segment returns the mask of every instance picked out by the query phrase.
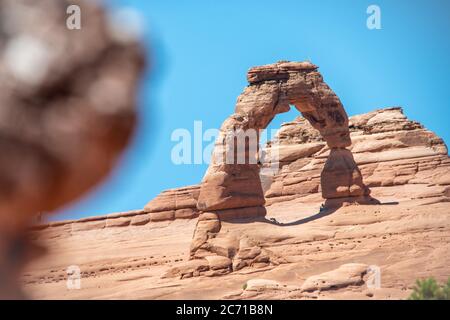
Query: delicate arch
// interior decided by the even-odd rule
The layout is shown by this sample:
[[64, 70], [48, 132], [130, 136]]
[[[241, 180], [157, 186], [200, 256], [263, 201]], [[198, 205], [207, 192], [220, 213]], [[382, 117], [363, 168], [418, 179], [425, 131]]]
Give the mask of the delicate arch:
[[[289, 111], [291, 104], [319, 131], [331, 150], [321, 176], [322, 196], [326, 199], [342, 197], [368, 195], [369, 191], [362, 181], [362, 177], [350, 151], [346, 149], [351, 143], [348, 125], [348, 117], [339, 99], [323, 80], [322, 75], [317, 71], [318, 67], [309, 62], [279, 62], [274, 64], [251, 68], [247, 76], [249, 84], [238, 98], [234, 113], [223, 123], [216, 144], [211, 163], [202, 181], [197, 206], [203, 212], [214, 212], [227, 217], [227, 210], [264, 214], [265, 210], [241, 210], [242, 208], [261, 207], [265, 202], [259, 174], [260, 166], [249, 154], [250, 145], [245, 144], [244, 150], [238, 150], [234, 144], [226, 143], [235, 138], [236, 131], [257, 130], [264, 130], [277, 114]], [[223, 160], [229, 152], [235, 153], [246, 152], [248, 163], [230, 163]]]

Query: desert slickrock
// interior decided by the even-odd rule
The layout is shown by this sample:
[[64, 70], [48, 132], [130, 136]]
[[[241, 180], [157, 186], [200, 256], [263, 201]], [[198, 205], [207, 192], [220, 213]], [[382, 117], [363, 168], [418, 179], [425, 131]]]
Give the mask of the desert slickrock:
[[[282, 125], [276, 138], [263, 149], [267, 160], [277, 147], [279, 172], [265, 171], [266, 162], [262, 162], [260, 175], [265, 198], [264, 212], [224, 219], [220, 218], [221, 211], [204, 213], [183, 219], [175, 219], [171, 213], [168, 220], [157, 221], [151, 219], [152, 212], [176, 212], [184, 207], [195, 211], [194, 203], [198, 196], [199, 186], [170, 190], [163, 193], [141, 210], [75, 221], [58, 222], [36, 227], [31, 234], [38, 242], [46, 244], [49, 249], [48, 257], [30, 264], [22, 278], [28, 295], [35, 298], [218, 299], [387, 299], [407, 298], [416, 278], [433, 276], [442, 282], [450, 273], [450, 162], [446, 146], [440, 138], [417, 122], [409, 120], [399, 107], [378, 110], [349, 118], [348, 126], [352, 144], [347, 146], [366, 186], [371, 190], [370, 197], [348, 197], [347, 191], [343, 192], [344, 197], [323, 199], [323, 168], [348, 168], [347, 160], [327, 164], [332, 149], [317, 130], [302, 116]], [[71, 265], [79, 266], [81, 273], [81, 289], [67, 290], [67, 268]], [[369, 287], [369, 266], [380, 268], [381, 288]], [[198, 231], [203, 228], [214, 232], [207, 242]], [[344, 158], [337, 153], [337, 160]], [[193, 245], [196, 255], [192, 257]]]

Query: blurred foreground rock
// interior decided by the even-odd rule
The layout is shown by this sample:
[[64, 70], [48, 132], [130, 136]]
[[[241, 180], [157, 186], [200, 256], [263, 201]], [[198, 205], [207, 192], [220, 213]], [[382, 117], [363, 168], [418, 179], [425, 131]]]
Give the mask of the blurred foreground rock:
[[[102, 10], [90, 1], [45, 0], [41, 1], [13, 0], [0, 0], [0, 151], [0, 280], [0, 297], [20, 297], [13, 273], [18, 273], [30, 247], [22, 235], [23, 230], [39, 212], [49, 212], [79, 197], [102, 179], [110, 171], [117, 157], [127, 144], [136, 122], [135, 98], [138, 82], [144, 66], [144, 56], [140, 46], [133, 38], [118, 37]], [[83, 24], [81, 30], [69, 30], [66, 26], [66, 9], [73, 4], [80, 5]]]

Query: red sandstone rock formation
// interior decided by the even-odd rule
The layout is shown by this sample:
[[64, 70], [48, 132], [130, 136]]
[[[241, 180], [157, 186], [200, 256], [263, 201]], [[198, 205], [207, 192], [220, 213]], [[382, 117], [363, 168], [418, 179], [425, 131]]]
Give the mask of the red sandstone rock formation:
[[[111, 298], [180, 299], [184, 298], [271, 299], [379, 299], [406, 298], [417, 278], [433, 276], [445, 282], [450, 271], [449, 205], [450, 197], [450, 161], [445, 144], [439, 137], [416, 122], [407, 119], [400, 108], [388, 108], [350, 117], [349, 126], [352, 143], [350, 149], [366, 184], [371, 187], [371, 194], [378, 202], [347, 205], [319, 211], [323, 200], [320, 180], [330, 149], [317, 130], [301, 117], [282, 125], [275, 141], [269, 142], [264, 151], [267, 161], [274, 150], [279, 153], [278, 172], [265, 171], [267, 163], [263, 163], [261, 173], [264, 182], [266, 219], [238, 220], [219, 220], [218, 215], [226, 212], [202, 214], [198, 219], [179, 219], [164, 221], [150, 221], [149, 209], [44, 225], [32, 231], [32, 236], [51, 247], [50, 258], [34, 261], [23, 276], [26, 290], [35, 298]], [[146, 206], [157, 212], [176, 210], [176, 198], [184, 204], [190, 189], [194, 200], [199, 186], [166, 191]], [[66, 266], [77, 264], [81, 268], [83, 290], [66, 290]], [[371, 290], [366, 287], [366, 266], [375, 264], [381, 268], [381, 289]], [[186, 254], [192, 246], [197, 259], [190, 260]], [[342, 198], [333, 200], [341, 203], [350, 199]], [[213, 233], [197, 232], [203, 229]], [[189, 200], [190, 207], [196, 201]], [[242, 290], [244, 282], [248, 288]]]
[[[421, 184], [438, 187], [444, 187], [450, 183], [449, 171], [450, 167], [446, 146], [442, 139], [416, 122], [407, 119], [401, 108], [395, 107], [378, 110], [364, 114], [350, 117], [349, 126], [353, 143], [349, 148], [366, 184], [371, 188]], [[306, 119], [299, 117], [292, 121], [282, 125], [274, 141], [269, 141], [264, 151], [269, 162], [262, 164], [266, 206], [315, 195], [322, 195], [321, 177], [329, 157], [330, 150], [318, 131], [312, 127]], [[36, 226], [36, 229], [54, 228], [63, 225], [71, 225], [71, 230], [90, 230], [119, 226], [114, 219], [125, 219], [129, 222], [121, 226], [145, 225], [152, 222], [169, 221], [176, 219], [194, 219], [200, 214], [196, 206], [200, 185], [193, 185], [164, 191], [148, 203], [143, 209], [70, 221], [55, 222]], [[218, 214], [226, 220], [245, 218], [245, 211], [254, 210], [251, 216], [263, 216], [266, 212], [260, 207], [231, 210], [218, 210]], [[270, 176], [265, 176], [264, 167], [272, 164], [270, 157], [272, 150], [277, 148], [279, 172]], [[209, 214], [200, 220], [214, 220], [217, 215]], [[430, 197], [439, 195], [430, 192]], [[345, 195], [343, 199], [349, 200]], [[242, 216], [237, 215], [242, 211]], [[231, 216], [225, 215], [232, 212]]]
[[[167, 190], [148, 203], [143, 210], [37, 226], [32, 233], [34, 237], [51, 244], [65, 255], [28, 272], [23, 278], [30, 288], [48, 288], [48, 297], [58, 291], [51, 286], [60, 282], [69, 261], [79, 263], [87, 280], [96, 283], [98, 277], [108, 279], [106, 287], [115, 288], [117, 274], [125, 273], [123, 282], [150, 278], [155, 287], [155, 297], [166, 295], [177, 298], [177, 293], [171, 295], [166, 289], [174, 284], [183, 288], [184, 297], [191, 297], [192, 292], [213, 292], [220, 297], [243, 298], [259, 297], [296, 298], [320, 297], [320, 290], [335, 291], [335, 287], [360, 286], [364, 281], [367, 259], [383, 266], [387, 283], [396, 289], [395, 294], [403, 297], [408, 284], [415, 280], [418, 266], [422, 266], [422, 274], [431, 270], [440, 276], [448, 274], [448, 204], [450, 197], [450, 162], [445, 144], [441, 139], [418, 123], [407, 119], [401, 108], [388, 108], [348, 118], [339, 100], [323, 81], [315, 66], [309, 63], [281, 63], [251, 69], [248, 74], [249, 85], [239, 98], [234, 114], [224, 122], [210, 166], [201, 185]], [[247, 144], [242, 151], [223, 143], [230, 140], [230, 131], [236, 129], [264, 129], [277, 113], [287, 111], [292, 103], [304, 116], [282, 125], [275, 140], [264, 146], [259, 159], [256, 150]], [[242, 277], [261, 270], [269, 270], [268, 274], [282, 279], [287, 271], [296, 275], [300, 272], [304, 281], [302, 286], [282, 286], [273, 281], [252, 281], [250, 288], [268, 287], [269, 292], [250, 289], [235, 295], [224, 296], [217, 287], [217, 281], [208, 277], [222, 276], [241, 289]], [[92, 289], [87, 296], [115, 296], [100, 289]], [[244, 163], [222, 163], [229, 152], [235, 161], [243, 155]], [[314, 275], [334, 269], [327, 265], [337, 260], [344, 266], [332, 272]], [[130, 294], [136, 297], [148, 297], [149, 291], [141, 290]], [[200, 282], [180, 282], [196, 276], [204, 276]], [[131, 290], [125, 286], [123, 294], [128, 298]], [[374, 198], [366, 197], [369, 186]], [[365, 264], [348, 265], [351, 261]], [[381, 297], [390, 297], [390, 290]], [[327, 206], [321, 208], [324, 198]], [[189, 249], [188, 261], [184, 255]], [[361, 204], [348, 207], [353, 202]], [[75, 257], [71, 251], [79, 252]]]
[[[318, 112], [302, 110], [310, 120], [300, 117], [293, 122], [283, 125], [275, 141], [271, 141], [265, 149], [261, 165], [263, 170], [259, 173], [260, 165], [251, 163], [221, 163], [229, 151], [236, 158], [236, 148], [225, 143], [236, 129], [265, 128], [276, 113], [286, 109], [278, 106], [287, 94], [281, 95], [279, 89], [272, 89], [273, 81], [287, 81], [292, 77], [296, 82], [299, 72], [318, 74], [315, 66], [305, 63], [283, 63], [270, 66], [252, 68], [248, 77], [251, 84], [238, 99], [237, 112], [224, 122], [213, 157], [213, 162], [207, 172], [199, 190], [196, 186], [195, 197], [191, 195], [188, 203], [192, 207], [198, 197], [197, 207], [204, 212], [200, 215], [190, 248], [191, 258], [203, 260], [212, 255], [221, 255], [233, 260], [231, 270], [237, 270], [243, 266], [260, 263], [259, 253], [243, 265], [239, 260], [239, 237], [220, 234], [222, 221], [252, 217], [261, 217], [267, 214], [263, 205], [302, 197], [320, 192], [326, 201], [325, 206], [339, 206], [344, 202], [378, 203], [376, 199], [364, 197], [370, 194], [362, 179], [369, 181], [369, 186], [407, 184], [419, 171], [430, 168], [419, 163], [429, 163], [430, 158], [420, 159], [421, 156], [431, 156], [442, 171], [444, 183], [447, 175], [445, 171], [448, 163], [447, 150], [441, 139], [423, 128], [420, 124], [407, 120], [400, 108], [390, 108], [351, 118], [350, 123], [338, 100], [329, 89], [322, 89], [336, 105], [331, 113], [319, 103]], [[170, 220], [174, 218], [177, 191], [168, 191], [149, 203], [148, 207], [163, 219]], [[403, 156], [408, 163], [392, 162], [393, 168], [398, 167], [398, 171], [382, 169], [391, 165], [390, 160], [401, 160]], [[245, 144], [246, 161], [250, 162], [249, 146]], [[304, 100], [293, 97], [285, 105]], [[277, 257], [272, 257], [272, 261], [263, 259], [264, 263], [280, 261]], [[342, 118], [347, 129], [339, 125], [337, 120]], [[419, 157], [419, 162], [411, 165], [411, 158]], [[275, 165], [277, 169], [275, 175], [269, 169]], [[394, 175], [384, 180], [380, 174]], [[336, 138], [339, 134], [343, 142], [341, 146]], [[314, 119], [325, 119], [318, 121], [311, 121], [311, 112]], [[295, 86], [291, 84], [290, 89], [295, 91]], [[321, 81], [318, 86], [325, 88]], [[335, 116], [343, 112], [342, 117]], [[386, 166], [382, 161], [389, 161]], [[265, 193], [265, 199], [260, 195]]]
[[[418, 123], [407, 119], [400, 107], [377, 110], [366, 114], [351, 117], [349, 122], [352, 144], [349, 148], [367, 186], [374, 187], [424, 183], [432, 185], [437, 184], [443, 184], [449, 180], [449, 161], [445, 144], [441, 139]], [[266, 200], [268, 205], [278, 202], [301, 197], [320, 192], [324, 193], [324, 186], [320, 182], [329, 167], [330, 151], [325, 142], [314, 128], [304, 119], [300, 117], [291, 122], [283, 124], [277, 135], [277, 141], [269, 143], [265, 151], [269, 157], [274, 148], [279, 155], [279, 171], [274, 175], [268, 175], [264, 177], [266, 184]], [[343, 189], [345, 197], [351, 193], [351, 189]], [[358, 178], [360, 173], [356, 172]]]
[[151, 221], [160, 221], [178, 219], [190, 219], [198, 216], [197, 203], [198, 194], [199, 190], [199, 186], [190, 186], [182, 188], [168, 190], [163, 192], [145, 206], [144, 209], [149, 215]]
[[[252, 217], [265, 216], [267, 211], [277, 204], [318, 195], [330, 194], [327, 205], [338, 206], [344, 202], [361, 201], [361, 197], [353, 197], [351, 182], [362, 183], [362, 178], [371, 188], [395, 186], [430, 186], [427, 188], [419, 187], [419, 194], [411, 192], [411, 197], [427, 199], [431, 201], [448, 201], [449, 190], [447, 186], [450, 182], [448, 175], [450, 163], [445, 144], [441, 139], [418, 123], [407, 119], [401, 108], [388, 108], [349, 118], [349, 127], [352, 143], [347, 149], [330, 148], [321, 135], [306, 119], [299, 117], [292, 122], [283, 124], [275, 140], [268, 143], [264, 150], [265, 155], [261, 173], [265, 194], [266, 208], [259, 206], [219, 210], [200, 214], [190, 248], [192, 258], [200, 260], [191, 265], [191, 261], [185, 266], [177, 265], [174, 270], [169, 270], [165, 276], [181, 275], [185, 277], [204, 274], [210, 271], [208, 259], [212, 256], [220, 256], [230, 259], [231, 267], [220, 271], [225, 273], [247, 267], [264, 266], [283, 262], [283, 258], [263, 250], [257, 244], [241, 246], [241, 239], [247, 239], [245, 243], [251, 242], [243, 233], [231, 235], [220, 231], [223, 221]], [[184, 188], [169, 190], [164, 192], [149, 203], [143, 212], [138, 212], [132, 219], [143, 219], [142, 225], [161, 220], [172, 220], [178, 217], [174, 214], [180, 210], [188, 210], [188, 217], [194, 217], [200, 213], [194, 208], [199, 191], [199, 185]], [[274, 162], [271, 156], [275, 151], [278, 170], [274, 175], [268, 175], [265, 170], [266, 166], [273, 166]], [[378, 204], [375, 199], [366, 203]], [[331, 185], [331, 192], [323, 189]], [[402, 198], [403, 194], [396, 194], [395, 197]], [[320, 183], [324, 178], [328, 183]], [[118, 219], [114, 216], [107, 219]], [[153, 213], [155, 219], [150, 218]]]
[[[288, 111], [291, 105], [295, 106], [324, 139], [331, 151], [321, 176], [322, 194], [325, 199], [366, 196], [370, 192], [363, 182], [362, 176], [349, 150], [344, 149], [351, 145], [347, 115], [339, 99], [323, 80], [315, 65], [308, 62], [280, 62], [274, 64], [250, 69], [247, 76], [249, 85], [238, 98], [235, 111], [223, 124], [213, 152], [212, 161], [201, 184], [197, 207], [201, 211], [214, 215], [220, 220], [264, 216], [266, 211], [263, 207], [265, 201], [263, 188], [260, 177], [260, 166], [257, 161], [259, 145], [259, 132], [267, 127], [270, 122], [277, 114]], [[220, 221], [214, 223], [211, 229], [206, 228], [200, 221], [195, 233], [190, 255], [194, 258], [198, 256], [196, 251], [206, 246], [208, 241], [216, 236], [220, 228]]]
[[[347, 115], [339, 99], [324, 82], [315, 65], [307, 62], [280, 62], [275, 64], [250, 69], [247, 77], [250, 84], [238, 98], [235, 113], [226, 120], [222, 126], [220, 135], [216, 142], [216, 147], [213, 153], [212, 162], [202, 182], [197, 207], [204, 212], [263, 206], [265, 202], [259, 174], [260, 167], [256, 161], [259, 138], [259, 130], [265, 129], [276, 114], [286, 112], [293, 104], [320, 134], [333, 151], [323, 173], [322, 182], [325, 186], [323, 194], [324, 198], [335, 198], [345, 196], [360, 196], [368, 194], [368, 190], [363, 184], [361, 175], [349, 151], [340, 150], [351, 145]], [[236, 139], [240, 132], [254, 134], [254, 141], [251, 137], [243, 142], [243, 150], [238, 150]], [[244, 153], [244, 164], [238, 161], [240, 153]]]

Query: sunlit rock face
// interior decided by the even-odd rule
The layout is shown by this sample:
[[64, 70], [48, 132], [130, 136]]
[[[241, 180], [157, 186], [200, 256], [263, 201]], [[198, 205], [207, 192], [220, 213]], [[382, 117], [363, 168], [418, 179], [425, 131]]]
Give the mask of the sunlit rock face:
[[[90, 1], [45, 0], [41, 1], [11, 0], [0, 0], [0, 150], [0, 233], [4, 239], [14, 238], [17, 231], [23, 228], [31, 217], [42, 211], [48, 212], [77, 198], [98, 182], [110, 171], [117, 157], [127, 144], [134, 127], [136, 118], [135, 99], [138, 82], [144, 66], [144, 54], [136, 39], [117, 37], [103, 10]], [[81, 17], [81, 29], [70, 30], [67, 26], [67, 8], [71, 5], [79, 5]], [[4, 240], [0, 250], [0, 262], [2, 259], [2, 250], [8, 251], [8, 240]]]
[[[266, 179], [265, 206], [237, 208], [202, 212], [195, 208], [200, 189], [198, 185], [164, 191], [140, 210], [87, 218], [81, 220], [56, 222], [34, 228], [31, 234], [53, 248], [50, 259], [40, 259], [31, 264], [22, 278], [26, 288], [35, 298], [126, 298], [159, 299], [163, 296], [167, 298], [220, 298], [235, 299], [250, 298], [289, 299], [344, 298], [371, 299], [373, 292], [367, 292], [367, 284], [373, 275], [367, 266], [378, 266], [382, 271], [381, 289], [375, 290], [375, 299], [407, 298], [417, 278], [434, 274], [441, 282], [448, 279], [450, 261], [450, 219], [449, 213], [450, 190], [450, 161], [444, 141], [417, 122], [407, 119], [401, 108], [387, 108], [348, 118], [352, 145], [346, 150], [329, 148], [318, 131], [302, 116], [282, 125], [276, 138], [264, 149], [268, 160], [273, 152], [279, 153], [276, 173]], [[358, 181], [359, 175], [354, 163], [371, 191], [372, 202], [361, 202], [361, 197], [328, 198], [324, 207], [322, 175], [340, 174], [337, 180]], [[71, 264], [80, 265], [83, 279], [90, 286], [84, 290], [65, 290], [66, 267]], [[337, 190], [342, 197], [352, 191], [352, 184]], [[272, 163], [263, 162], [261, 174]], [[219, 287], [218, 282], [228, 284]], [[242, 287], [247, 280], [247, 289]], [[264, 280], [259, 279], [264, 272]]]
[[166, 190], [153, 199], [144, 207], [144, 211], [150, 215], [152, 221], [159, 221], [179, 219], [190, 219], [198, 216], [198, 210], [196, 206], [199, 190], [199, 186], [194, 185], [181, 188]]
[[[208, 211], [262, 206], [265, 204], [264, 193], [260, 177], [261, 162], [251, 161], [256, 155], [257, 148], [252, 148], [251, 143], [258, 145], [258, 131], [266, 128], [276, 115], [288, 111], [291, 105], [295, 106], [319, 134], [320, 140], [325, 141], [327, 146], [333, 150], [322, 175], [323, 194], [324, 199], [345, 196], [363, 196], [369, 193], [356, 164], [352, 159], [351, 152], [345, 149], [351, 145], [348, 117], [339, 99], [324, 81], [316, 66], [308, 62], [279, 62], [275, 64], [251, 68], [247, 76], [249, 84], [238, 98], [234, 114], [225, 121], [221, 128], [221, 133], [217, 141], [211, 164], [202, 182], [197, 205], [199, 210]], [[244, 150], [248, 158], [248, 163], [242, 163], [218, 160], [229, 159], [228, 154], [236, 153], [235, 145], [229, 146], [230, 136], [239, 131], [247, 132], [252, 130], [256, 132], [256, 141], [245, 140]], [[299, 158], [307, 156], [310, 152], [317, 152], [322, 145], [312, 146], [313, 151], [305, 150], [299, 152]], [[275, 162], [281, 159], [270, 159]]]
[[448, 171], [450, 165], [447, 148], [443, 140], [417, 122], [407, 119], [401, 107], [392, 107], [350, 117], [349, 126], [352, 144], [347, 151], [342, 149], [334, 150], [328, 147], [317, 131], [302, 117], [282, 125], [275, 140], [269, 144], [266, 153], [270, 155], [273, 148], [279, 156], [279, 171], [270, 178], [269, 186], [265, 192], [266, 202], [270, 204], [292, 198], [304, 197], [319, 192], [327, 198], [351, 197], [355, 192], [367, 194], [368, 189], [360, 189], [362, 178], [366, 187], [397, 186], [411, 184], [444, 185], [450, 181]]
[[[259, 146], [259, 133], [265, 129], [277, 114], [289, 111], [292, 104], [319, 134], [320, 140], [324, 140], [331, 151], [321, 176], [322, 196], [326, 199], [346, 197], [360, 197], [369, 195], [369, 191], [363, 182], [362, 176], [349, 150], [345, 149], [351, 145], [348, 117], [339, 99], [323, 80], [322, 75], [317, 71], [318, 67], [309, 62], [279, 62], [274, 64], [251, 68], [247, 75], [249, 84], [238, 98], [234, 112], [222, 125], [212, 157], [212, 161], [201, 183], [196, 209], [201, 210], [200, 219], [205, 215], [212, 215], [216, 217], [214, 224], [206, 223], [199, 219], [190, 252], [191, 258], [197, 259], [218, 253], [213, 243], [219, 236], [221, 221], [246, 218], [259, 218], [266, 215], [265, 202], [265, 192], [267, 188], [267, 180], [262, 182], [260, 168], [265, 166], [264, 159], [260, 159]], [[276, 263], [277, 259], [265, 254], [263, 259], [257, 255], [255, 260], [248, 262], [234, 260], [233, 265], [239, 266], [249, 263]], [[317, 144], [308, 149], [301, 150], [295, 155], [300, 158], [304, 158], [322, 149], [323, 145]], [[300, 189], [296, 193], [304, 191], [317, 192], [318, 188], [307, 180], [301, 181]], [[280, 153], [272, 149], [268, 157], [271, 167], [280, 163]], [[236, 252], [240, 250], [236, 247], [231, 252]], [[282, 159], [288, 161], [289, 156]], [[240, 236], [238, 242], [244, 238]]]

